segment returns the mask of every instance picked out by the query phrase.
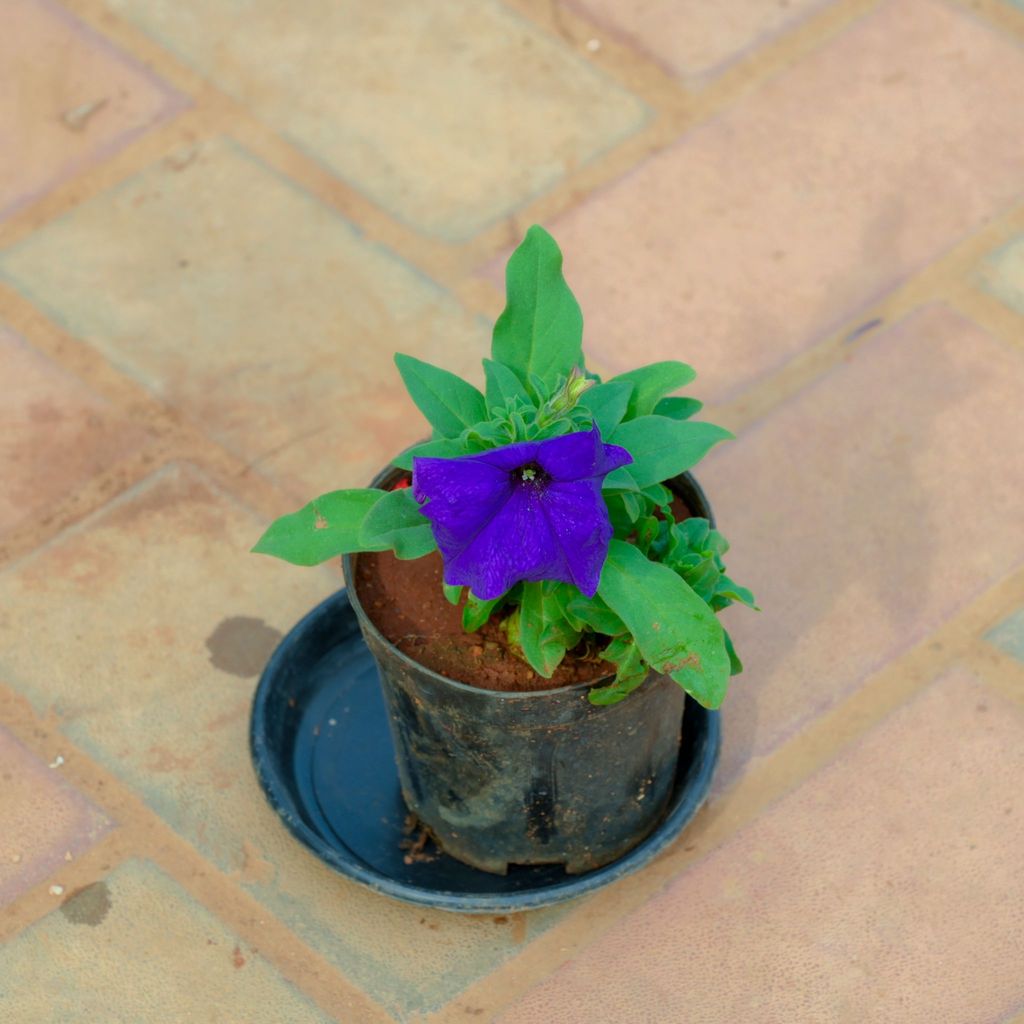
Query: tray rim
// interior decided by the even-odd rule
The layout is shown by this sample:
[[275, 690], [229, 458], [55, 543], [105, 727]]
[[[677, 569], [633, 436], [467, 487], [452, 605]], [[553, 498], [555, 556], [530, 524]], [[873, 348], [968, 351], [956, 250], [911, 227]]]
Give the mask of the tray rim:
[[253, 695], [249, 734], [250, 753], [256, 777], [267, 801], [289, 831], [306, 848], [335, 871], [376, 892], [416, 906], [473, 914], [512, 913], [542, 908], [582, 897], [640, 869], [666, 849], [678, 836], [706, 802], [721, 746], [720, 712], [707, 710], [687, 696], [686, 715], [700, 714], [705, 735], [696, 769], [691, 769], [682, 788], [674, 789], [669, 811], [653, 832], [619, 859], [581, 875], [567, 876], [565, 881], [533, 889], [499, 893], [470, 893], [401, 882], [373, 868], [347, 848], [339, 849], [306, 823], [283, 781], [266, 738], [266, 703], [295, 645], [315, 621], [328, 614], [354, 614], [346, 587], [339, 589], [312, 608], [284, 636], [266, 664]]

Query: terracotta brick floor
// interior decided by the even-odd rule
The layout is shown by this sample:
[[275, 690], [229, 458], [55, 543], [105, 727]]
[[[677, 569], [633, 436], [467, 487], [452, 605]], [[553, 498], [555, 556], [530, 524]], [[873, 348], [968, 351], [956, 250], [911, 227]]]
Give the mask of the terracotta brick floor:
[[[0, 1020], [14, 1024], [429, 1021], [438, 1024], [1024, 1023], [1024, 37], [1024, 5], [1010, 0], [384, 0], [64, 0], [0, 0]], [[360, 484], [423, 429], [397, 385], [389, 354], [397, 348], [478, 378], [509, 248], [534, 221], [554, 230], [585, 312], [590, 362], [608, 372], [658, 357], [692, 361], [710, 416], [738, 433], [699, 473], [734, 547], [734, 573], [755, 587], [765, 611], [730, 620], [749, 666], [724, 708], [725, 752], [711, 801], [678, 844], [640, 874], [568, 907], [496, 919], [425, 912], [381, 898], [335, 875], [294, 843], [264, 802], [247, 760], [247, 711], [260, 664], [293, 621], [341, 582], [333, 570], [300, 571], [246, 554], [262, 523], [316, 492]]]

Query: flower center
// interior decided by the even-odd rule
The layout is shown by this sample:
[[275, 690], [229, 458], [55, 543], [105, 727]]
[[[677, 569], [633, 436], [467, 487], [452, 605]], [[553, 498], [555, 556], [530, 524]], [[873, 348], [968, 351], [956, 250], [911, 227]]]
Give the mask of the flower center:
[[531, 462], [513, 471], [513, 481], [537, 488], [542, 487], [549, 482], [550, 478], [543, 468], [537, 462]]

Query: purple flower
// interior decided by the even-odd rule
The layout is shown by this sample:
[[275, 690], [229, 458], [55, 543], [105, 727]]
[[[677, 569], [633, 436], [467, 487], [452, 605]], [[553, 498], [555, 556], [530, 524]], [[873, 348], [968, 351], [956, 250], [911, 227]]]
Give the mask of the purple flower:
[[587, 596], [595, 595], [613, 531], [601, 490], [604, 476], [634, 459], [624, 448], [603, 443], [597, 426], [590, 430], [544, 440], [516, 443], [477, 454], [452, 458], [414, 457], [413, 496], [425, 505], [420, 511], [429, 519], [444, 561], [445, 583], [469, 586], [476, 597], [485, 600], [497, 598], [519, 581], [561, 580], [575, 585]]

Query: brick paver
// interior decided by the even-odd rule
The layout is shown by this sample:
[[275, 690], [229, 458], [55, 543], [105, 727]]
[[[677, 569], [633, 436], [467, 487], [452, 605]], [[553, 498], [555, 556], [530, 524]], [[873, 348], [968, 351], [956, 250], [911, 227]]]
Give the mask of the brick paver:
[[[241, 883], [384, 1003], [406, 1011], [435, 1007], [515, 951], [524, 938], [521, 927], [540, 928], [552, 915], [539, 913], [520, 925], [426, 912], [378, 897], [342, 879], [297, 845], [267, 804], [251, 770], [248, 746], [248, 711], [256, 675], [283, 631], [341, 580], [328, 570], [301, 571], [246, 553], [260, 531], [254, 516], [219, 494], [190, 467], [172, 467], [45, 551], [0, 577], [0, 606], [8, 610], [0, 673], [41, 709], [58, 704], [68, 736], [134, 789], [178, 831], [225, 871], [241, 872]], [[167, 594], [183, 595], [181, 601], [169, 606]], [[247, 665], [239, 655], [257, 647]], [[43, 663], [38, 650], [53, 651]]]
[[[738, 443], [720, 448], [699, 473], [733, 548], [728, 568], [752, 588], [766, 611], [732, 616], [736, 641], [751, 670], [738, 680], [726, 711], [726, 778], [747, 758], [765, 754], [895, 656], [921, 640], [957, 609], [1024, 561], [1024, 535], [1014, 514], [1024, 487], [1024, 448], [1005, 444], [1008, 438], [1024, 436], [1024, 357], [943, 307], [931, 307], [876, 335], [829, 374], [760, 424]], [[962, 519], [965, 508], [982, 543], [964, 545]], [[986, 454], [999, 452], [997, 473]]]
[[1024, 663], [1024, 608], [1014, 612], [985, 635], [988, 642], [1005, 651], [1020, 661]]
[[49, 0], [5, 0], [0, 45], [0, 220], [27, 201], [118, 148], [159, 120], [181, 108], [185, 101], [136, 62]]
[[674, 74], [699, 81], [716, 73], [766, 39], [775, 36], [806, 14], [827, 5], [830, 0], [791, 0], [772, 4], [757, 0], [735, 0], [729, 3], [707, 3], [702, 0], [569, 0], [569, 4], [615, 35], [622, 37], [653, 57]]
[[1024, 235], [1014, 240], [991, 255], [984, 265], [981, 275], [981, 283], [984, 288], [1020, 314], [1024, 314]]
[[246, 100], [263, 119], [403, 221], [448, 239], [462, 239], [511, 211], [641, 126], [648, 117], [643, 103], [496, 0], [437, 0], [428, 7], [414, 0], [394, 0], [382, 7], [356, 0], [319, 0], [304, 7], [304, 23], [297, 26], [288, 0], [259, 0], [241, 7], [224, 0], [108, 0], [112, 8], [132, 19], [233, 95]]
[[[36, 1023], [230, 1021], [444, 1024], [559, 1022], [1019, 1022], [1024, 996], [1019, 954], [1024, 648], [1024, 404], [1024, 134], [1024, 22], [1010, 3], [957, 0], [621, 0], [399, 0], [379, 6], [350, 0], [7, 0], [0, 46], [0, 1018]], [[739, 431], [697, 470], [733, 547], [727, 561], [765, 610], [726, 614], [747, 665], [723, 709], [725, 750], [708, 807], [665, 858], [589, 900], [531, 914], [474, 917], [421, 910], [374, 894], [334, 873], [295, 842], [266, 802], [249, 763], [248, 718], [254, 684], [269, 654], [294, 621], [341, 583], [337, 566], [302, 571], [248, 552], [269, 518], [322, 491], [359, 484], [426, 429], [399, 384], [391, 353], [400, 350], [479, 379], [505, 253], [538, 218], [557, 235], [586, 318], [586, 349], [602, 372], [680, 356], [701, 374], [692, 390]]]
[[572, 1024], [597, 1020], [660, 1024], [665, 1021], [852, 1021], [897, 1024], [1002, 1020], [1024, 1002], [1024, 978], [1019, 969], [1019, 934], [1024, 922], [1024, 888], [1019, 870], [1019, 850], [1024, 839], [1018, 779], [1024, 768], [1024, 716], [959, 671], [935, 686], [729, 843], [676, 881], [501, 1018], [501, 1024]]
[[61, 778], [61, 762], [44, 763], [30, 752], [4, 728], [0, 727], [0, 907], [10, 902], [85, 850], [110, 829], [112, 822], [86, 798]]
[[127, 862], [108, 876], [65, 896], [56, 910], [0, 950], [0, 1000], [8, 1019], [43, 1024], [165, 1024], [169, 1022], [238, 1020], [251, 1024], [316, 1024], [330, 1019], [280, 977], [255, 950], [244, 944], [151, 863]]
[[[274, 564], [246, 553], [262, 527], [257, 516], [219, 492], [191, 466], [174, 465], [159, 472], [98, 514], [0, 575], [5, 630], [0, 677], [29, 698], [40, 713], [57, 708], [72, 739], [141, 789], [192, 836], [222, 827], [190, 775], [198, 766], [226, 808], [235, 802], [232, 790], [250, 771], [243, 742], [246, 714], [259, 664], [242, 664], [233, 647], [261, 646], [264, 661], [276, 639], [308, 608], [331, 592], [339, 576], [326, 570], [284, 573]], [[218, 860], [228, 864], [241, 850], [241, 838], [232, 846], [213, 845]], [[238, 726], [238, 743], [225, 742], [221, 730]], [[241, 619], [241, 638], [224, 635]]]
[[392, 455], [424, 434], [423, 420], [414, 420], [391, 357], [395, 349], [479, 375], [479, 358], [486, 350], [484, 329], [437, 286], [379, 247], [365, 241], [352, 226], [226, 139], [184, 150], [71, 212], [0, 257], [0, 270], [76, 335], [86, 339], [264, 473], [277, 477], [301, 499], [339, 487], [364, 485]]
[[6, 390], [0, 407], [0, 477], [5, 482], [0, 492], [0, 533], [22, 523], [32, 515], [46, 510], [48, 506], [143, 445], [146, 434], [64, 369], [28, 346], [25, 341], [0, 325], [0, 380], [18, 383]]
[[683, 358], [699, 370], [693, 393], [710, 400], [730, 396], [805, 348], [1021, 193], [1024, 180], [1024, 143], [1015, 96], [1024, 92], [1024, 50], [938, 0], [889, 1], [823, 48], [710, 121], [688, 132], [674, 145], [555, 221], [552, 228], [568, 254], [567, 273], [586, 315], [588, 349], [609, 368], [625, 369], [655, 358]]

